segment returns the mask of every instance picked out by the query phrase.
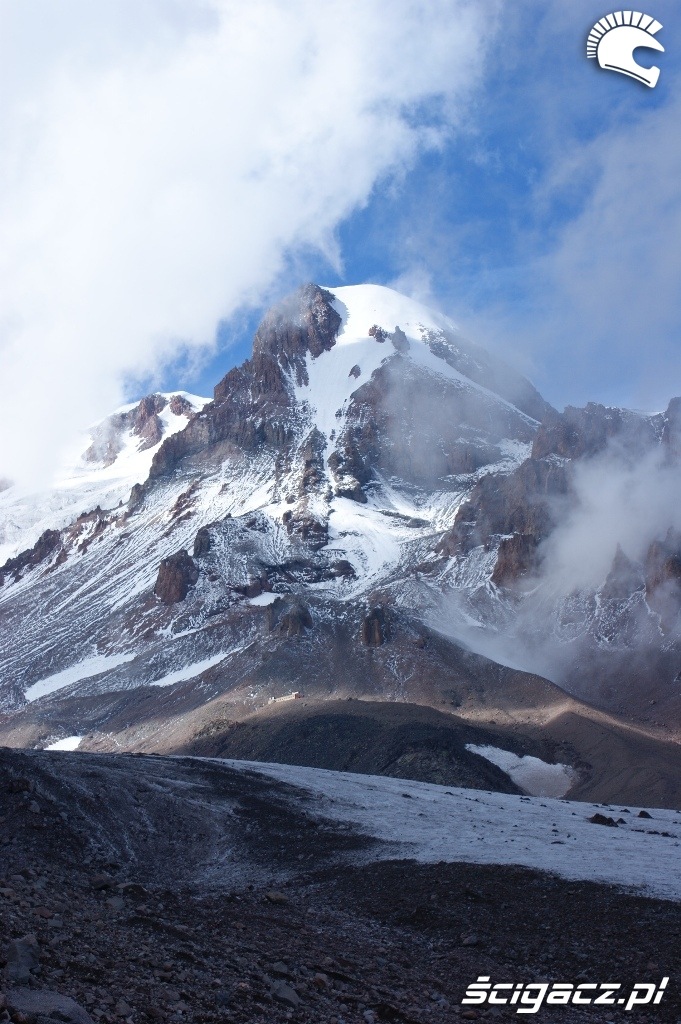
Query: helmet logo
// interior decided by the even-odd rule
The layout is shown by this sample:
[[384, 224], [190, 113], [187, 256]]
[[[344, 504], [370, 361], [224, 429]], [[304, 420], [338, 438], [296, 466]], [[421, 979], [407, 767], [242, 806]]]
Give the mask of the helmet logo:
[[661, 70], [654, 66], [650, 68], [643, 67], [634, 60], [634, 52], [638, 47], [664, 52], [664, 48], [654, 36], [663, 26], [651, 16], [633, 11], [618, 11], [603, 17], [594, 25], [587, 38], [587, 57], [597, 59], [601, 68], [615, 71], [633, 78], [651, 88], [656, 86]]

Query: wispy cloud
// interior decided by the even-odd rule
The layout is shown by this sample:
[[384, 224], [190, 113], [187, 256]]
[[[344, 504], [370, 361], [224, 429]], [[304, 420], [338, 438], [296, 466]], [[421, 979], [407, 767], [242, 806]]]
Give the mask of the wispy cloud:
[[291, 251], [312, 247], [338, 262], [334, 229], [355, 208], [367, 202], [378, 182], [408, 167], [423, 147], [436, 146], [458, 122], [460, 106], [480, 75], [495, 2], [482, 11], [464, 0], [327, 0], [255, 0], [249, 4], [212, 0], [200, 4], [162, 0], [116, 14], [117, 5], [65, 0], [56, 19], [53, 5], [30, 0], [8, 16], [8, 48], [14, 60], [5, 71], [6, 106], [0, 114], [4, 135], [0, 160], [0, 378], [3, 382], [0, 424], [2, 475], [39, 477], [49, 470], [62, 443], [82, 424], [108, 411], [120, 398], [125, 377], [149, 374], [181, 348], [210, 345], [218, 321], [265, 294]]
[[575, 467], [573, 481], [574, 498], [571, 510], [561, 518], [557, 527], [544, 544], [542, 578], [548, 590], [555, 595], [566, 596], [575, 591], [593, 591], [603, 585], [611, 569], [618, 546], [633, 561], [644, 562], [649, 547], [653, 541], [663, 540], [670, 528], [678, 531], [681, 526], [681, 482], [677, 466], [665, 459], [664, 449], [656, 449], [641, 457], [632, 459], [616, 446], [611, 446], [602, 454]]
[[631, 402], [663, 406], [680, 387], [674, 380], [681, 378], [681, 358], [678, 347], [678, 333], [681, 322], [681, 249], [681, 139], [675, 128], [681, 117], [681, 97], [636, 123], [614, 129], [584, 148], [574, 168], [575, 175], [591, 171], [597, 178], [579, 215], [565, 224], [554, 249], [541, 260], [540, 267], [547, 293], [553, 296], [553, 319], [549, 324], [559, 345], [570, 341], [571, 359], [578, 359], [582, 372], [589, 367], [608, 365], [614, 382], [620, 382], [623, 363], [629, 379], [638, 378], [628, 397]]
[[660, 408], [680, 389], [681, 253], [678, 242], [681, 219], [681, 60], [681, 28], [675, 3], [658, 0], [653, 11], [665, 27], [660, 35], [667, 52], [647, 55], [663, 69], [655, 91], [619, 75], [601, 70], [585, 57], [586, 34], [598, 15], [591, 0], [530, 0], [504, 6], [497, 46], [477, 102], [476, 117], [446, 159], [426, 168], [420, 192], [401, 210], [402, 221], [395, 245], [397, 269], [408, 281], [411, 267], [429, 266], [434, 294], [471, 336], [517, 360], [551, 402], [582, 404], [590, 399], [651, 409]]

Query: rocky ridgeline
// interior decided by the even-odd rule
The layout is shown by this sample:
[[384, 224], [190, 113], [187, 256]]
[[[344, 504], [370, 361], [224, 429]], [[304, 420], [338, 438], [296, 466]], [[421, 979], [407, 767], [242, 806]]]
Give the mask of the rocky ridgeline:
[[191, 404], [183, 395], [177, 394], [168, 397], [155, 393], [145, 397], [130, 410], [112, 415], [97, 427], [93, 435], [91, 444], [83, 455], [85, 461], [109, 466], [113, 463], [122, 450], [126, 435], [130, 433], [139, 439], [138, 451], [144, 451], [157, 445], [164, 437], [163, 424], [159, 415], [167, 407], [173, 415], [185, 417], [189, 419], [195, 414]]
[[[602, 455], [611, 444], [633, 462], [659, 450], [668, 464], [675, 465], [681, 450], [681, 400], [673, 398], [664, 414], [649, 416], [591, 403], [582, 409], [569, 406], [560, 414], [552, 410], [546, 412], [533, 440], [531, 456], [510, 474], [484, 476], [458, 511], [454, 525], [442, 538], [436, 550], [448, 557], [464, 557], [479, 545], [498, 552], [491, 580], [499, 587], [512, 587], [525, 577], [537, 575], [541, 568], [541, 547], [558, 524], [575, 510], [574, 472], [581, 462]], [[671, 528], [665, 538], [654, 542], [643, 561], [643, 584], [649, 598], [663, 583], [678, 582], [681, 572], [681, 536]], [[613, 574], [624, 584], [622, 554], [620, 550], [613, 565]], [[638, 581], [624, 593], [620, 585], [623, 601], [629, 599], [639, 588]], [[676, 597], [681, 611], [680, 591]]]
[[332, 307], [330, 293], [310, 283], [272, 310], [264, 319], [255, 336], [252, 358], [230, 372], [215, 386], [213, 400], [185, 430], [166, 439], [154, 457], [150, 473], [150, 481], [167, 476], [186, 458], [195, 456], [213, 445], [231, 443], [243, 451], [256, 452], [264, 445], [282, 453], [293, 440], [295, 431], [289, 373], [301, 384], [307, 382], [305, 360], [308, 353], [316, 357], [333, 346], [341, 319]]

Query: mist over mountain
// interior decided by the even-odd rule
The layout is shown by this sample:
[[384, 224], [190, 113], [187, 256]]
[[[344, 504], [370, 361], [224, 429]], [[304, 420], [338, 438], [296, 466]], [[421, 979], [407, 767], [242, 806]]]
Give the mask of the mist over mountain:
[[88, 434], [55, 490], [35, 496], [12, 485], [0, 493], [0, 704], [2, 741], [40, 747], [71, 735], [89, 749], [212, 750], [236, 740], [235, 725], [268, 710], [268, 700], [298, 691], [313, 703], [349, 697], [427, 705], [456, 717], [457, 742], [494, 739], [508, 748], [582, 766], [581, 783], [593, 794], [599, 767], [586, 756], [596, 722], [607, 723], [615, 749], [633, 723], [653, 746], [640, 753], [662, 789], [667, 743], [680, 735], [681, 536], [679, 470], [681, 401], [673, 398], [665, 412], [653, 416], [593, 404], [557, 413], [519, 373], [462, 336], [453, 322], [388, 288], [370, 285], [328, 289], [309, 283], [268, 312], [254, 337], [252, 357], [217, 383], [212, 401], [183, 393], [150, 396], [117, 412]]

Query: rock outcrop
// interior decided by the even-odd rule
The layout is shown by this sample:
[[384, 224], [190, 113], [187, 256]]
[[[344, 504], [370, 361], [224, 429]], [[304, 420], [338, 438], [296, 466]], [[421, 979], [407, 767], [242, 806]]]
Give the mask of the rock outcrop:
[[370, 610], [363, 618], [360, 627], [360, 640], [366, 647], [379, 647], [391, 638], [391, 625], [390, 616], [385, 606], [379, 606]]
[[163, 423], [159, 415], [168, 407], [174, 415], [185, 417], [189, 420], [194, 414], [194, 410], [187, 398], [179, 394], [174, 394], [169, 398], [156, 392], [141, 399], [139, 403], [132, 408], [109, 417], [96, 427], [92, 435], [92, 442], [82, 457], [88, 462], [101, 463], [105, 466], [111, 465], [123, 449], [127, 435], [132, 434], [140, 439], [138, 450], [143, 451], [158, 445], [164, 435]]
[[308, 630], [313, 629], [313, 620], [309, 609], [304, 603], [297, 601], [287, 601], [279, 599], [273, 605], [268, 606], [268, 627], [270, 632], [275, 632], [282, 636], [291, 637], [301, 636]]
[[194, 541], [193, 550], [194, 557], [200, 557], [208, 553], [211, 548], [211, 541], [209, 527], [201, 527], [197, 533]]
[[215, 387], [213, 401], [180, 432], [167, 439], [156, 454], [150, 472], [151, 481], [169, 475], [182, 460], [220, 443], [232, 444], [242, 451], [252, 453], [266, 447], [282, 452], [291, 443], [294, 432], [291, 411], [292, 400], [289, 375], [300, 384], [307, 383], [306, 356], [318, 357], [333, 346], [341, 320], [333, 306], [331, 294], [313, 284], [307, 284], [276, 306], [266, 315], [255, 336], [252, 357], [241, 366], [230, 371]]
[[154, 592], [161, 602], [168, 605], [183, 601], [186, 597], [189, 590], [197, 581], [199, 577], [199, 569], [184, 548], [163, 560], [160, 564]]
[[33, 547], [6, 561], [0, 568], [0, 588], [6, 580], [11, 579], [17, 581], [26, 571], [34, 568], [49, 558], [59, 546], [61, 541], [61, 532], [56, 530], [46, 530], [41, 535]]
[[538, 540], [534, 535], [515, 533], [510, 537], [503, 538], [499, 546], [496, 564], [491, 577], [491, 582], [502, 587], [514, 583], [538, 570]]
[[659, 427], [653, 418], [624, 409], [607, 407], [596, 403], [589, 403], [583, 408], [567, 406], [562, 414], [552, 411], [546, 414], [538, 430], [533, 445], [532, 458], [542, 459], [552, 455], [571, 460], [593, 456], [605, 450], [606, 446], [615, 439], [632, 453], [644, 454], [657, 440]]
[[528, 555], [532, 544], [536, 548], [540, 542], [548, 536], [555, 524], [559, 504], [569, 497], [569, 474], [565, 466], [551, 461], [532, 458], [527, 460], [515, 471], [507, 476], [487, 475], [475, 486], [469, 500], [463, 503], [457, 514], [454, 527], [444, 535], [437, 547], [438, 552], [447, 556], [464, 555], [479, 545], [489, 549], [498, 539], [512, 535], [524, 536], [527, 540], [514, 542], [516, 555], [523, 545]]

